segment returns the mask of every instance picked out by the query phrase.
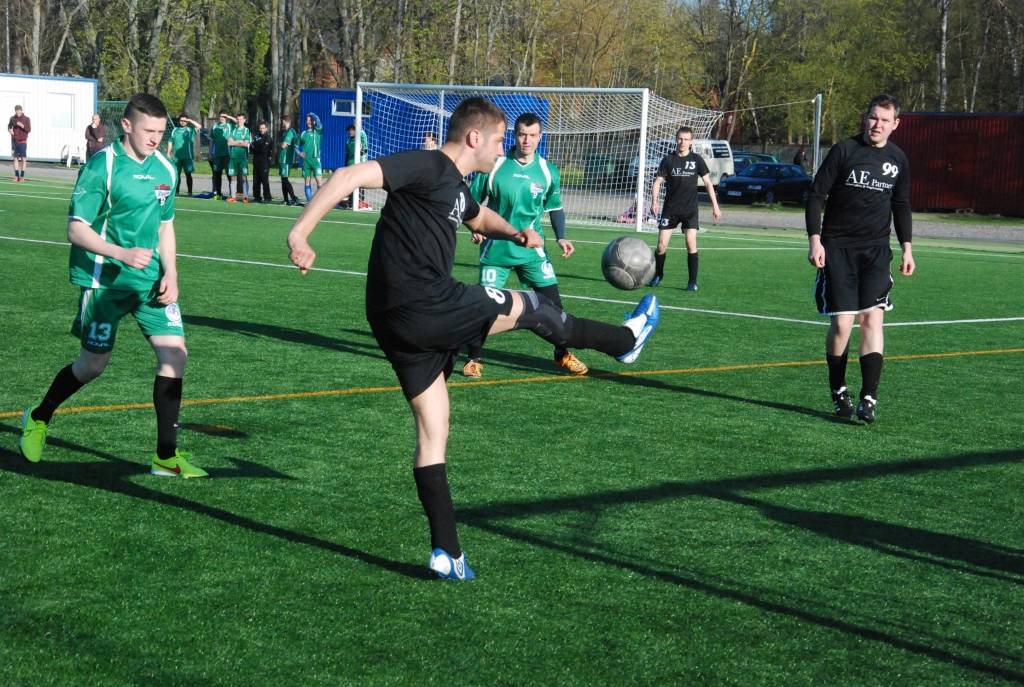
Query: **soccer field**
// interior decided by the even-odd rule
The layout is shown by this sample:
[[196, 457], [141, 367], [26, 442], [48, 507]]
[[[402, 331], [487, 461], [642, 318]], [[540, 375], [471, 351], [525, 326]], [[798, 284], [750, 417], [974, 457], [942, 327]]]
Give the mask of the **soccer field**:
[[[850, 685], [1021, 684], [1024, 672], [1024, 250], [983, 244], [955, 247], [915, 240], [917, 275], [895, 278], [877, 420], [870, 426], [833, 420], [822, 353], [826, 321], [814, 313], [805, 237], [799, 232], [715, 229], [701, 236], [701, 291], [685, 293], [686, 256], [677, 235], [667, 263], [661, 326], [636, 364], [628, 367], [591, 350], [579, 352], [592, 375], [577, 379], [554, 372], [549, 344], [526, 332], [509, 333], [487, 342], [483, 380], [451, 379], [452, 421], [448, 466], [464, 549], [479, 579], [458, 585], [426, 577], [429, 535], [410, 472], [414, 433], [406, 402], [363, 317], [365, 267], [376, 214], [334, 211], [313, 237], [318, 269], [303, 278], [289, 266], [284, 241], [297, 209], [178, 199], [176, 220], [182, 308], [190, 353], [179, 442], [211, 480], [163, 480], [147, 473], [155, 439], [152, 393], [153, 354], [130, 318], [122, 323], [111, 366], [54, 416], [44, 461], [28, 465], [17, 451], [21, 415], [79, 349], [67, 332], [75, 313], [77, 290], [67, 283], [66, 212], [71, 185], [57, 180], [16, 184], [0, 179], [0, 320], [3, 324], [0, 452], [0, 685]], [[555, 262], [566, 308], [577, 315], [619, 321], [643, 292], [617, 292], [600, 276], [600, 252], [616, 231], [571, 227], [577, 255]], [[477, 249], [462, 232], [455, 276], [475, 282]], [[861, 378], [853, 355], [848, 377], [855, 392]]]

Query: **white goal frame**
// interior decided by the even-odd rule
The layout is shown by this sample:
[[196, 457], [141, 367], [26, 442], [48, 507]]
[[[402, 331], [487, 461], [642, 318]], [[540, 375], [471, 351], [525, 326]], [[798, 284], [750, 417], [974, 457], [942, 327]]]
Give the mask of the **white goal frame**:
[[[445, 140], [447, 121], [454, 107], [465, 98], [475, 94], [492, 100], [508, 112], [511, 126], [517, 99], [524, 103], [536, 103], [546, 112], [538, 112], [543, 122], [544, 137], [551, 152], [541, 153], [562, 170], [562, 197], [569, 223], [626, 226], [627, 220], [637, 232], [644, 229], [653, 166], [660, 161], [665, 141], [673, 138], [679, 125], [692, 126], [695, 138], [707, 138], [722, 113], [678, 104], [659, 97], [645, 88], [587, 88], [519, 87], [361, 82], [356, 84], [355, 121], [355, 160], [362, 159], [361, 142], [365, 116], [379, 118], [369, 126], [377, 133], [368, 135], [368, 159], [416, 147], [423, 130], [434, 131], [439, 144]], [[594, 170], [582, 171], [581, 159], [605, 152], [609, 156], [601, 157], [606, 169], [613, 168], [606, 181]], [[366, 211], [369, 199], [376, 204], [383, 202], [383, 192], [367, 194], [368, 189], [355, 189], [350, 207]], [[394, 102], [393, 122], [383, 123], [382, 105]], [[573, 164], [564, 165], [558, 140], [566, 151], [571, 147]], [[589, 121], [599, 120], [607, 115], [607, 128]], [[382, 141], [381, 131], [395, 132], [391, 138]], [[573, 173], [574, 183], [567, 183], [567, 173]], [[581, 123], [581, 109], [589, 119]]]

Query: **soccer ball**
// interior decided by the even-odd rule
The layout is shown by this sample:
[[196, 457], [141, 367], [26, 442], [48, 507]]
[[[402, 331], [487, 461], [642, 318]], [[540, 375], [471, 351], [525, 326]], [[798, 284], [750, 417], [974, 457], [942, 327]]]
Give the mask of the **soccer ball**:
[[642, 240], [633, 236], [624, 236], [611, 241], [606, 248], [602, 257], [602, 271], [605, 278], [612, 286], [624, 290], [632, 290], [643, 286], [649, 282], [655, 273], [655, 263], [652, 249]]

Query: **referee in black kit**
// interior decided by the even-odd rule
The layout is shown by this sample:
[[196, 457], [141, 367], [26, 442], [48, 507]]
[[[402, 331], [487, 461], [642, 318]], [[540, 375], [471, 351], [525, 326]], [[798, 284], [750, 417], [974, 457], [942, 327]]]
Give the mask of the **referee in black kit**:
[[[446, 141], [440, 149], [409, 151], [346, 167], [335, 173], [299, 216], [288, 237], [291, 262], [306, 273], [317, 257], [308, 240], [320, 219], [356, 188], [383, 188], [389, 192], [375, 230], [368, 263], [365, 302], [367, 320], [378, 343], [394, 369], [413, 416], [417, 436], [413, 472], [417, 493], [428, 519], [432, 549], [427, 567], [444, 579], [465, 580], [474, 578], [457, 535], [454, 509], [445, 469], [445, 454], [449, 430], [449, 398], [445, 384], [460, 346], [483, 343], [488, 336], [516, 329], [528, 329], [555, 346], [598, 349], [624, 363], [633, 363], [659, 323], [659, 305], [653, 294], [646, 294], [625, 322], [614, 325], [569, 315], [540, 294], [462, 284], [452, 277], [457, 231], [464, 223], [475, 232], [530, 248], [544, 245], [539, 233], [528, 227], [519, 231], [490, 209], [476, 204], [463, 178], [472, 171], [490, 171], [502, 153], [507, 126], [504, 111], [483, 98], [467, 98], [451, 114]], [[522, 424], [511, 412], [507, 423]]]
[[[911, 249], [912, 229], [909, 163], [905, 153], [887, 139], [899, 124], [899, 103], [892, 95], [882, 94], [870, 100], [863, 122], [862, 133], [834, 145], [815, 176], [806, 208], [806, 226], [809, 238], [808, 261], [818, 269], [814, 290], [818, 311], [832, 319], [826, 338], [826, 357], [831, 393], [836, 415], [849, 420], [855, 414], [865, 423], [874, 423], [878, 389], [883, 363], [883, 313], [893, 308], [888, 297], [893, 284], [891, 273], [890, 224], [891, 219], [902, 250], [900, 273], [909, 277], [916, 267]], [[850, 337], [855, 317], [860, 323], [860, 361], [862, 384], [856, 412], [847, 389], [845, 377]]]

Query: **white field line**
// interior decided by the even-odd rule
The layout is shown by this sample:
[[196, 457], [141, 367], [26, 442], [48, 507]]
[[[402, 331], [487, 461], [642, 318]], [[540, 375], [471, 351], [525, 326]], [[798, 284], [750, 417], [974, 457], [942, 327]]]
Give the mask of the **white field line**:
[[[673, 311], [761, 320], [787, 322], [827, 327], [828, 323], [824, 318], [812, 320], [748, 313], [667, 305], [663, 304], [661, 309]], [[1024, 317], [1003, 317], [1001, 318], [985, 318], [885, 323], [886, 327], [930, 326], [937, 325], [994, 323], [1024, 321]], [[243, 265], [281, 269], [295, 269], [294, 265], [179, 253], [178, 257]], [[562, 298], [610, 304], [632, 306], [634, 301], [583, 296], [562, 293]], [[0, 236], [0, 240], [68, 247], [69, 243], [61, 241], [41, 240], [16, 237]], [[314, 267], [311, 271], [365, 277], [366, 273], [356, 271]]]

